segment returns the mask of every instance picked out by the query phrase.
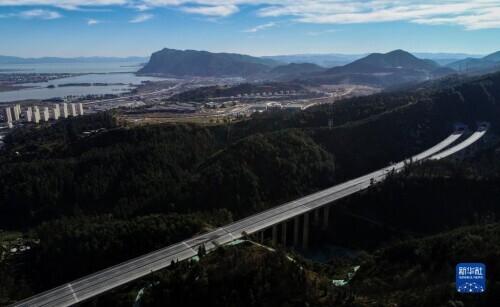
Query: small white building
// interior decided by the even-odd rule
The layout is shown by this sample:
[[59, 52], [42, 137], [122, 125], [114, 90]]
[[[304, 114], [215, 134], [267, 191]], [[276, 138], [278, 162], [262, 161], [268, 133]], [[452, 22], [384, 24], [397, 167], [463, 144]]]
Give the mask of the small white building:
[[211, 109], [215, 109], [219, 106], [214, 102], [207, 102], [209, 103], [205, 103], [205, 107]]
[[254, 112], [263, 112], [267, 110], [267, 105], [263, 104], [256, 104], [251, 107], [251, 110]]
[[10, 107], [6, 107], [5, 110], [6, 118], [6, 122], [8, 123], [12, 123], [12, 116]]
[[266, 109], [270, 111], [277, 111], [282, 110], [283, 107], [281, 103], [272, 101], [267, 103], [266, 104]]

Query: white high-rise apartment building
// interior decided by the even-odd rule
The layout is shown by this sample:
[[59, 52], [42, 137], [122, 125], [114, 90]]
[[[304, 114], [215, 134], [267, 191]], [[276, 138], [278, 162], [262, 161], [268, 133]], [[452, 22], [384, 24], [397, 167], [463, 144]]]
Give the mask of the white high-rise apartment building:
[[8, 123], [12, 123], [12, 116], [11, 112], [10, 107], [6, 107], [5, 110], [6, 118], [6, 122]]
[[84, 115], [84, 113], [83, 104], [81, 103], [79, 103], [79, 113], [80, 115]]
[[26, 119], [29, 123], [30, 121], [31, 123], [33, 114], [32, 110], [32, 107], [28, 107], [26, 113]]
[[76, 107], [75, 103], [71, 103], [70, 106], [71, 104], [71, 116], [75, 117], [79, 114], [76, 113]]
[[14, 116], [14, 120], [17, 121], [20, 119], [20, 105], [18, 104], [14, 106], [13, 109]]
[[49, 116], [50, 116], [49, 112], [49, 108], [48, 107], [44, 107], [43, 116], [45, 122], [48, 122], [49, 120]]
[[53, 111], [54, 119], [57, 120], [59, 119], [60, 115], [60, 108], [59, 104], [55, 104], [54, 107]]
[[34, 119], [35, 123], [39, 123], [41, 118], [40, 114], [40, 110], [39, 110], [38, 106], [34, 106]]
[[68, 111], [68, 107], [67, 103], [63, 103], [62, 106], [63, 104], [63, 116], [64, 118], [68, 118], [69, 114]]

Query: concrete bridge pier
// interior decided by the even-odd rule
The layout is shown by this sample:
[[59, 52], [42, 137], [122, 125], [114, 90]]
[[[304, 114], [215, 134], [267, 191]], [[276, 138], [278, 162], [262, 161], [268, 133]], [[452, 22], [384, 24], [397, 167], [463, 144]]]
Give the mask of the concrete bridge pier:
[[304, 215], [303, 229], [302, 238], [302, 247], [303, 249], [307, 249], [309, 241], [309, 212], [306, 212]]
[[313, 223], [315, 226], [319, 225], [320, 213], [320, 208], [318, 208], [313, 210], [314, 212], [314, 219]]
[[[330, 209], [329, 205], [324, 206], [295, 217], [291, 220], [284, 221], [269, 227], [254, 234], [253, 237], [258, 243], [265, 244], [266, 237], [271, 240], [271, 244], [274, 246], [280, 245], [286, 247], [289, 242], [295, 247], [300, 247], [303, 249], [307, 249], [309, 245], [309, 237], [311, 224], [314, 225], [315, 229], [327, 230], [329, 225]], [[290, 239], [288, 237], [288, 232], [289, 230], [293, 232]]]
[[285, 246], [286, 246], [287, 240], [287, 221], [284, 221], [282, 224], [281, 241], [282, 245]]
[[300, 218], [301, 217], [297, 216], [294, 218], [293, 231], [293, 246], [297, 247], [298, 245], [299, 247], [299, 230]]
[[328, 229], [329, 215], [329, 205], [325, 205], [323, 208], [323, 221], [322, 230], [326, 230]]

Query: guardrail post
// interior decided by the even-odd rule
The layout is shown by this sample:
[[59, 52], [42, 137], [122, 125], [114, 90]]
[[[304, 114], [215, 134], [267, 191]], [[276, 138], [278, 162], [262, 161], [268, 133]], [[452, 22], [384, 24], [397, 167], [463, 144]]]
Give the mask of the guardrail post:
[[302, 245], [303, 249], [307, 249], [308, 245], [309, 229], [309, 214], [307, 211], [304, 215], [303, 234], [303, 238]]
[[299, 244], [299, 228], [300, 220], [299, 216], [296, 216], [294, 219], [294, 231], [293, 240], [293, 244], [296, 248]]
[[329, 219], [329, 205], [325, 205], [327, 206], [324, 206], [323, 215], [323, 225], [322, 229], [327, 231]]

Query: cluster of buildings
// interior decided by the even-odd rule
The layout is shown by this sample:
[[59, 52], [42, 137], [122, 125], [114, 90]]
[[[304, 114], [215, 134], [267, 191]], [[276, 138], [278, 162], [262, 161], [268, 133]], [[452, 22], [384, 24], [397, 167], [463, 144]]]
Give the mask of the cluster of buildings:
[[63, 103], [59, 104], [54, 104], [52, 108], [48, 106], [40, 107], [36, 106], [30, 107], [32, 106], [27, 107], [23, 114], [21, 109], [21, 105], [18, 104], [12, 107], [5, 107], [5, 119], [9, 127], [12, 128], [14, 123], [20, 121], [28, 122], [38, 124], [40, 121], [47, 122], [51, 119], [56, 120], [60, 118], [76, 117], [84, 114], [84, 109], [82, 103]]
[[254, 93], [249, 93], [239, 94], [235, 97], [241, 98], [242, 97], [255, 96], [253, 97], [268, 96], [275, 96], [284, 95], [297, 94], [297, 91], [293, 90], [280, 90], [282, 91], [270, 92], [266, 92], [258, 93], [260, 92]]
[[280, 110], [289, 111], [302, 111], [313, 105], [314, 104], [305, 105], [307, 104], [299, 103], [300, 102], [283, 104], [282, 103], [273, 101], [269, 101], [269, 102], [261, 104], [256, 104], [251, 107], [251, 110], [255, 112], [274, 111], [282, 111]]

